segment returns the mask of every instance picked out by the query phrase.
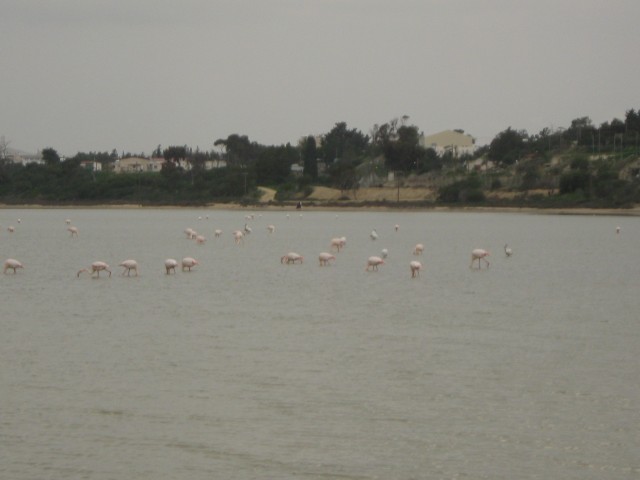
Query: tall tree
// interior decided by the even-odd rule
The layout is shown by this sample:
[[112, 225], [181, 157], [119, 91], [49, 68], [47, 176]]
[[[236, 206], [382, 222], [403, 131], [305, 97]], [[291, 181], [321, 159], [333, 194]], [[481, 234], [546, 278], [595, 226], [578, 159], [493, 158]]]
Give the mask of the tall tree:
[[60, 163], [60, 158], [56, 150], [52, 148], [46, 148], [42, 150], [42, 158], [46, 165], [51, 166], [56, 165]]
[[366, 153], [369, 145], [369, 137], [356, 129], [348, 129], [346, 122], [338, 122], [331, 131], [323, 136], [321, 150], [324, 161], [329, 165], [338, 160], [360, 161]]
[[241, 136], [237, 134], [232, 134], [227, 137], [227, 139], [219, 139], [214, 142], [214, 146], [224, 146], [226, 151], [227, 159], [227, 164], [232, 165], [247, 166], [254, 158], [257, 146], [251, 143], [246, 135]]
[[309, 176], [312, 180], [316, 180], [318, 176], [318, 169], [317, 160], [318, 156], [316, 142], [314, 136], [309, 136], [303, 141], [302, 150], [302, 154], [304, 165], [303, 174]]
[[489, 146], [488, 157], [498, 163], [505, 165], [510, 165], [520, 158], [524, 149], [524, 140], [527, 136], [526, 132], [513, 130], [510, 126], [504, 131], [499, 133], [492, 141]]

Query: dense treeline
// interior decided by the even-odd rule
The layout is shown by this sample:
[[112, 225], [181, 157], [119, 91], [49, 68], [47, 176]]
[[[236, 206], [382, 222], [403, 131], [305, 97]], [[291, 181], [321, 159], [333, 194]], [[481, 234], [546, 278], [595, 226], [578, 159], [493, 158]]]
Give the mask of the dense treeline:
[[[195, 204], [255, 199], [257, 184], [277, 188], [279, 200], [302, 198], [311, 191], [311, 185], [324, 184], [344, 191], [358, 188], [365, 173], [383, 178], [391, 171], [407, 177], [427, 173], [432, 177], [439, 177], [440, 201], [444, 203], [484, 202], [488, 191], [504, 188], [523, 191], [545, 189], [568, 202], [625, 205], [640, 201], [637, 173], [629, 164], [637, 158], [640, 134], [640, 111], [630, 109], [623, 120], [615, 119], [595, 127], [587, 116], [573, 120], [569, 128], [546, 129], [530, 136], [526, 131], [507, 128], [473, 155], [456, 156], [450, 151], [442, 155], [420, 145], [420, 133], [417, 126], [407, 124], [407, 116], [373, 127], [367, 135], [343, 122], [337, 123], [326, 135], [305, 137], [298, 145], [265, 146], [252, 141], [246, 136], [234, 134], [214, 142], [215, 151], [203, 152], [184, 146], [156, 147], [151, 156], [165, 159], [160, 173], [115, 173], [112, 166], [123, 156], [115, 152], [80, 152], [71, 158], [61, 159], [52, 147], [42, 151], [43, 164], [14, 164], [6, 161], [6, 141], [0, 147], [0, 199], [7, 203], [92, 203]], [[103, 171], [93, 171], [83, 167], [83, 162], [98, 162]], [[207, 161], [224, 162], [224, 168], [206, 169]], [[291, 167], [295, 164], [303, 166], [303, 175], [293, 175]], [[478, 158], [484, 167], [490, 163], [494, 167], [478, 169]], [[565, 162], [555, 161], [561, 156]]]

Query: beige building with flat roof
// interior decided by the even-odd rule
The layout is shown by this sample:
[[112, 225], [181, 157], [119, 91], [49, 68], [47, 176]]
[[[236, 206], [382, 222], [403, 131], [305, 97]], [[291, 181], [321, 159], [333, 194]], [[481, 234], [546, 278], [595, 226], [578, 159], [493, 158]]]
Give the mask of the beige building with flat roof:
[[463, 132], [454, 130], [446, 130], [441, 132], [427, 136], [420, 137], [420, 145], [425, 148], [431, 148], [435, 150], [437, 154], [441, 156], [450, 151], [455, 158], [465, 154], [473, 154], [475, 150], [475, 138]]

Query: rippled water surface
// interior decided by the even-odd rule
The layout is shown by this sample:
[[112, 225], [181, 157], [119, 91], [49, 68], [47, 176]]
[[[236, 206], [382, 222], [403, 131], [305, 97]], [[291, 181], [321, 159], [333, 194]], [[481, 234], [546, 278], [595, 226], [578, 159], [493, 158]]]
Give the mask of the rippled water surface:
[[[20, 259], [26, 269], [0, 276], [0, 477], [8, 479], [425, 479], [640, 479], [640, 255], [640, 222], [637, 218], [476, 213], [287, 212], [184, 210], [51, 210], [0, 210], [0, 257]], [[330, 267], [318, 267], [317, 254], [328, 250], [330, 238], [345, 236], [348, 244]], [[201, 263], [190, 273], [164, 274], [164, 259], [193, 256]], [[75, 272], [99, 259], [111, 264], [113, 277], [93, 279]], [[479, 271], [468, 268], [472, 248], [490, 249], [491, 268]], [[415, 243], [425, 244], [421, 277], [411, 279], [409, 265]], [[390, 252], [378, 272], [365, 272], [366, 259], [384, 248]], [[132, 257], [141, 265], [139, 277], [123, 277], [117, 263]], [[280, 257], [291, 250], [305, 256], [303, 265], [281, 265]], [[235, 245], [231, 232], [246, 223], [252, 228], [243, 245]], [[182, 233], [188, 226], [207, 236], [206, 244], [198, 245]], [[80, 229], [77, 239], [67, 233], [66, 217]], [[505, 242], [515, 251], [509, 259], [502, 253]], [[380, 238], [372, 242], [368, 233], [375, 228]], [[212, 236], [215, 228], [224, 230], [220, 239]]]

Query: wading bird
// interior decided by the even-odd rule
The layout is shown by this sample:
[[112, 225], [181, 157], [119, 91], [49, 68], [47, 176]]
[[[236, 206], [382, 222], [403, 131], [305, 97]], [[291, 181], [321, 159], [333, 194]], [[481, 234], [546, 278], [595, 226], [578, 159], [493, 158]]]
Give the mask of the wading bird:
[[327, 252], [323, 252], [319, 254], [319, 265], [321, 266], [325, 266], [330, 265], [330, 260], [334, 260], [337, 258], [332, 254]]
[[476, 259], [478, 262], [478, 269], [481, 269], [481, 260], [484, 260], [488, 269], [490, 262], [485, 257], [489, 256], [489, 252], [483, 249], [474, 249], [471, 254], [471, 261], [470, 268], [472, 268], [475, 261]]
[[102, 261], [97, 261], [92, 263], [89, 269], [85, 268], [82, 269], [77, 272], [77, 277], [79, 277], [81, 273], [86, 272], [93, 276], [94, 272], [99, 279], [100, 271], [106, 271], [109, 273], [109, 277], [111, 276], [111, 272], [110, 268], [108, 264]]
[[24, 266], [18, 260], [9, 258], [11, 259], [7, 259], [4, 263], [4, 268], [3, 273], [7, 274], [7, 270], [12, 269], [14, 274], [16, 273], [16, 269], [20, 268], [24, 268]]
[[165, 264], [166, 274], [169, 275], [172, 270], [175, 275], [178, 262], [174, 259], [166, 259], [164, 263]]
[[509, 244], [505, 244], [504, 247], [505, 256], [510, 257], [513, 253], [512, 249], [507, 245]]
[[187, 257], [183, 258], [181, 263], [182, 267], [182, 271], [185, 271], [185, 269], [188, 269], [188, 271], [191, 271], [191, 268], [197, 265], [198, 265], [198, 263], [194, 258], [190, 257]]
[[293, 252], [290, 252], [285, 255], [281, 257], [281, 263], [284, 263], [288, 264], [293, 263], [295, 264], [298, 260], [302, 265], [303, 261], [303, 256], [297, 253]]
[[123, 261], [118, 265], [125, 268], [124, 269], [122, 273], [123, 276], [126, 273], [129, 277], [132, 270], [135, 272], [135, 276], [138, 276], [138, 265], [136, 261], [132, 259], [128, 259], [128, 260]]
[[418, 261], [411, 261], [410, 264], [410, 269], [412, 278], [414, 278], [418, 276], [420, 276], [420, 271], [423, 267], [421, 263]]
[[385, 263], [383, 259], [379, 257], [375, 256], [372, 256], [368, 258], [366, 269], [368, 272], [371, 267], [372, 272], [373, 271], [377, 271], [379, 265], [383, 265]]

